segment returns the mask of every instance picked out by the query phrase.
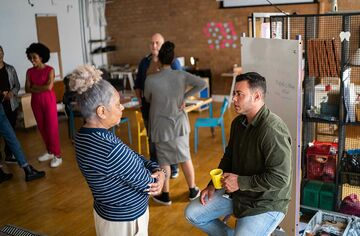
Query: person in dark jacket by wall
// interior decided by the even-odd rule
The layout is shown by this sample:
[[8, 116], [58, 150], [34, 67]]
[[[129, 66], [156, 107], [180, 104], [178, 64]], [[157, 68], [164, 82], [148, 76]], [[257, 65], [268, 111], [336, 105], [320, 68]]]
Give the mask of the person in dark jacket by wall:
[[[17, 97], [19, 89], [20, 91], [20, 86], [17, 74], [15, 68], [11, 65], [4, 62], [4, 52], [2, 46], [0, 46], [0, 100], [3, 106], [6, 116], [14, 130], [15, 128], [17, 117], [17, 109], [19, 105], [18, 99]], [[10, 149], [8, 143], [5, 143], [4, 154], [5, 152], [5, 161], [8, 163], [16, 163], [17, 161]]]

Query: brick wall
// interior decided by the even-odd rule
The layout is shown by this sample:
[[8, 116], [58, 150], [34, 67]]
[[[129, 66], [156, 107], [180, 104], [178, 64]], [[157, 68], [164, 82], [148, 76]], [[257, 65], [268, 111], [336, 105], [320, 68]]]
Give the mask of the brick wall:
[[[137, 64], [141, 58], [149, 52], [149, 44], [151, 35], [156, 32], [162, 33], [167, 40], [173, 41], [176, 45], [176, 52], [177, 56], [185, 56], [186, 60], [186, 65], [189, 65], [189, 59], [191, 55], [199, 58], [199, 68], [211, 68], [213, 76], [212, 80], [213, 94], [227, 94], [230, 87], [231, 79], [222, 78], [220, 74], [224, 72], [229, 72], [232, 68], [233, 64], [237, 64], [241, 65], [239, 43], [237, 43], [237, 48], [210, 49], [206, 37], [204, 36], [203, 29], [208, 22], [232, 22], [238, 37], [243, 32], [248, 33], [248, 17], [253, 12], [276, 12], [276, 9], [272, 7], [256, 7], [223, 9], [219, 9], [219, 3], [215, 0], [113, 0], [112, 3], [106, 5], [106, 16], [108, 24], [107, 29], [107, 35], [113, 37], [118, 50], [114, 53], [108, 55], [109, 64], [117, 64], [122, 63]], [[299, 14], [315, 14], [319, 12], [319, 3], [309, 4], [285, 5], [279, 6], [282, 10], [291, 13], [297, 12]], [[360, 9], [360, 4], [352, 0], [339, 1], [339, 9]], [[322, 10], [326, 12], [329, 8], [329, 4], [327, 0], [321, 0], [322, 4]]]

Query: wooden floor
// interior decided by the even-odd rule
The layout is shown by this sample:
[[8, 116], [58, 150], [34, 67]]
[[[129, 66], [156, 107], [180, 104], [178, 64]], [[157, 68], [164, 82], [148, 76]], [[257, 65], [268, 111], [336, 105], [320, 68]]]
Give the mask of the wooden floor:
[[[17, 134], [29, 162], [38, 169], [46, 171], [46, 178], [28, 183], [24, 181], [24, 172], [16, 165], [8, 165], [4, 168], [15, 175], [13, 179], [0, 184], [0, 225], [11, 224], [49, 235], [95, 235], [92, 211], [92, 196], [88, 187], [76, 164], [73, 146], [67, 135], [67, 122], [63, 118], [60, 122], [60, 132], [63, 157], [63, 164], [59, 168], [53, 169], [49, 167], [49, 163], [39, 163], [36, 158], [45, 151], [40, 135], [36, 128], [32, 128], [25, 130], [18, 130]], [[155, 203], [150, 199], [150, 209], [149, 236], [173, 236], [190, 235], [205, 235], [190, 225], [184, 218], [184, 210], [188, 202], [188, 190], [183, 173], [181, 171], [179, 177], [170, 181], [170, 194], [173, 204], [169, 206], [162, 206]], [[191, 152], [196, 174], [196, 183], [201, 188], [205, 187], [209, 180], [208, 172], [217, 165], [222, 155], [221, 134], [219, 127], [215, 131], [215, 138], [211, 137], [210, 129], [200, 129], [199, 152], [195, 155], [193, 151], [193, 131], [190, 136]], [[137, 145], [135, 121], [135, 115], [133, 111], [125, 111], [124, 116], [129, 117], [132, 122], [133, 142], [130, 146], [137, 151]], [[231, 121], [235, 116], [232, 107], [224, 114], [225, 121], [226, 137], [228, 138]], [[117, 133], [125, 143], [129, 143], [126, 124], [122, 124]], [[193, 130], [194, 119], [208, 116], [208, 112], [204, 111], [200, 113], [194, 112], [190, 113], [190, 122]], [[214, 115], [218, 115], [221, 103], [214, 103]], [[142, 146], [145, 152], [145, 145]]]

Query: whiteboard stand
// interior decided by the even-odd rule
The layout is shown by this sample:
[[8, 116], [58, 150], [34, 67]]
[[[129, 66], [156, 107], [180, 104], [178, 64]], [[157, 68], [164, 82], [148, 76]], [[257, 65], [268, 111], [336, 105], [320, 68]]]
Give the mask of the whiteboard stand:
[[228, 108], [232, 107], [231, 106], [232, 101], [233, 97], [234, 88], [237, 74], [233, 73], [233, 77], [231, 86], [229, 99]]
[[235, 81], [237, 74], [233, 73], [222, 73], [221, 76], [224, 77], [232, 77], [232, 82], [230, 92], [228, 98], [229, 103], [228, 104], [228, 108], [230, 108], [232, 102], [233, 92], [235, 84]]
[[225, 77], [232, 77], [232, 81], [229, 97], [228, 102], [229, 100], [228, 107], [229, 109], [231, 106], [232, 101], [233, 97], [234, 88], [235, 88], [236, 79], [237, 75], [240, 75], [242, 71], [242, 67], [236, 67], [238, 66], [234, 67], [233, 72], [234, 73], [222, 73], [221, 75]]
[[269, 39], [241, 37], [241, 58], [243, 73], [253, 71], [257, 72], [266, 78], [267, 84], [266, 105], [285, 122], [288, 127], [291, 134], [292, 142], [292, 171], [293, 169], [291, 201], [288, 208], [288, 213], [281, 224], [287, 235], [297, 235], [299, 231], [300, 191], [301, 171], [301, 143], [302, 139], [301, 135], [302, 119], [302, 47], [300, 41], [296, 40]]

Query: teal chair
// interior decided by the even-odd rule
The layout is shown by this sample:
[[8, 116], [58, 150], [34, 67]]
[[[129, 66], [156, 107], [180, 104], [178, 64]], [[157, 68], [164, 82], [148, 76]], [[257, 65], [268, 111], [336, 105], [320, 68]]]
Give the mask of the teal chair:
[[120, 124], [127, 123], [128, 131], [128, 135], [130, 146], [132, 143], [131, 127], [129, 119], [126, 117], [122, 117], [120, 122], [119, 124], [112, 127], [112, 131], [115, 135], [116, 134], [115, 132], [116, 130], [114, 129], [120, 125]]
[[80, 111], [74, 110], [72, 106], [72, 104], [65, 104], [65, 110], [67, 114], [68, 118], [68, 131], [69, 137], [70, 139], [74, 139], [76, 131], [75, 124], [75, 117], [80, 117], [82, 118]]
[[226, 142], [223, 116], [228, 106], [228, 100], [225, 96], [223, 103], [221, 107], [220, 117], [216, 118], [212, 118], [212, 112], [210, 112], [210, 117], [208, 118], [197, 118], [195, 124], [195, 135], [194, 139], [195, 145], [194, 149], [195, 153], [197, 153], [198, 139], [198, 128], [203, 127], [210, 127], [211, 129], [212, 134], [214, 137], [214, 127], [221, 127], [222, 133], [222, 139], [223, 149], [225, 153]]

